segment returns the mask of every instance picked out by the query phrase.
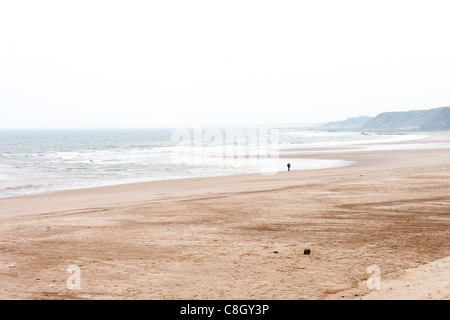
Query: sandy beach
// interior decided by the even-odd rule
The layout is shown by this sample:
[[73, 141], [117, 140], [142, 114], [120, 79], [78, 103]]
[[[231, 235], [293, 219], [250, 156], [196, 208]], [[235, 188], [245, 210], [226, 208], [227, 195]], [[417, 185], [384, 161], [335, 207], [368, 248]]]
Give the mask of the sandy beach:
[[[267, 299], [276, 300], [299, 299], [450, 299], [450, 148], [341, 152], [334, 147], [333, 152], [303, 154], [297, 150], [283, 153], [282, 157], [292, 164], [292, 170], [271, 175], [248, 175], [149, 182], [97, 188], [50, 192], [37, 195], [0, 199], [0, 299]], [[302, 158], [353, 160], [353, 165], [336, 168], [306, 171], [296, 170], [295, 159]], [[77, 270], [79, 288], [71, 287], [74, 274], [67, 271]], [[376, 280], [381, 285], [377, 288], [370, 287]], [[370, 271], [378, 269], [378, 278]], [[304, 249], [310, 249], [310, 254], [304, 255]]]

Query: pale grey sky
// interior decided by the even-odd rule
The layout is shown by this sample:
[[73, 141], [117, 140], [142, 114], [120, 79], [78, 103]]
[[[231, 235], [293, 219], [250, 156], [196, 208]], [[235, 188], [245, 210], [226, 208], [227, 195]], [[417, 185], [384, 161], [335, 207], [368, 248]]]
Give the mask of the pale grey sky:
[[366, 115], [373, 116], [381, 112], [396, 110], [425, 109], [450, 105], [450, 44], [448, 40], [450, 4], [446, 1], [361, 1], [263, 1], [230, 0], [146, 1], [39, 1], [1, 0], [0, 5], [0, 128], [73, 127], [127, 127], [210, 125], [286, 122], [291, 123], [311, 123], [345, 119], [351, 116]]

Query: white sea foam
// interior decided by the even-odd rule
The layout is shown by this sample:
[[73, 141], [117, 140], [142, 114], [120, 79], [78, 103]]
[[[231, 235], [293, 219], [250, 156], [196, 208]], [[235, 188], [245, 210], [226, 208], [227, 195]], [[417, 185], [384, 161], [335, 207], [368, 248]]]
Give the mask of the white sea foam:
[[290, 143], [285, 142], [281, 145], [283, 149], [302, 147], [319, 147], [354, 146], [372, 144], [403, 142], [426, 139], [431, 136], [427, 134], [400, 134], [396, 135], [392, 134], [388, 135], [382, 134], [350, 132], [326, 132], [321, 131], [317, 132], [313, 131], [312, 132], [306, 131], [287, 132], [287, 135], [292, 138], [287, 139]]

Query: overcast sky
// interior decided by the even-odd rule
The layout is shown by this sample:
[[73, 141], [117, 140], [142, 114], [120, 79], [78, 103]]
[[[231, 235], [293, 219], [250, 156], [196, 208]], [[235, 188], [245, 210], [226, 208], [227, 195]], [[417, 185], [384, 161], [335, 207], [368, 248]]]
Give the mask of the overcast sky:
[[373, 116], [381, 112], [432, 108], [450, 105], [450, 4], [446, 1], [344, 1], [262, 1], [233, 0], [131, 1], [39, 1], [1, 0], [0, 5], [0, 128], [35, 128], [190, 126], [197, 122], [206, 125], [233, 125], [267, 123], [311, 123], [338, 120], [361, 115]]

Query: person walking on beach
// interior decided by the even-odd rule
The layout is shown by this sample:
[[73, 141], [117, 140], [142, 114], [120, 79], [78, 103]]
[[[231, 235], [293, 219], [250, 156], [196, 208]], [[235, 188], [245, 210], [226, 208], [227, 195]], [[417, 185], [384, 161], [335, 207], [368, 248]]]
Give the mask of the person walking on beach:
[[287, 163], [288, 172], [289, 171], [290, 171], [291, 164], [289, 163]]

